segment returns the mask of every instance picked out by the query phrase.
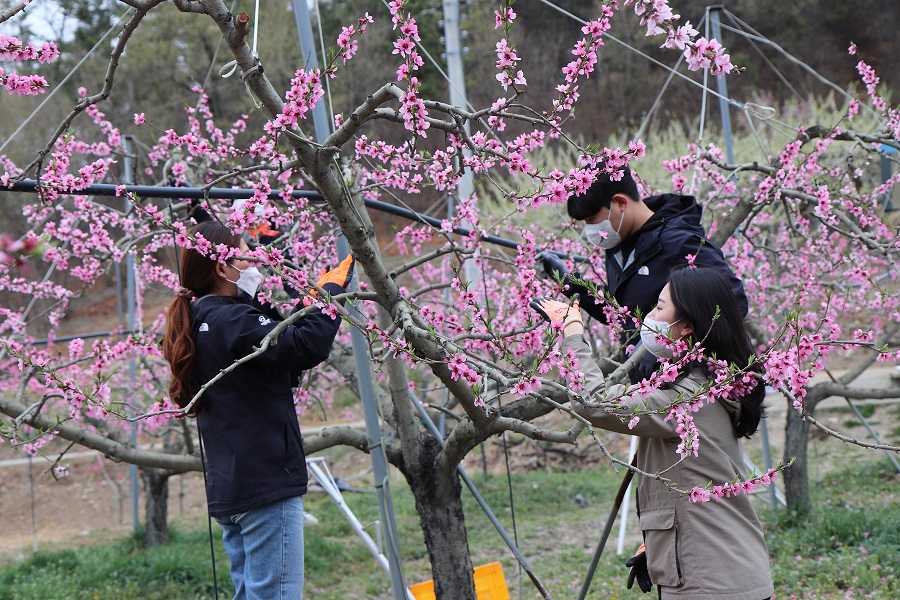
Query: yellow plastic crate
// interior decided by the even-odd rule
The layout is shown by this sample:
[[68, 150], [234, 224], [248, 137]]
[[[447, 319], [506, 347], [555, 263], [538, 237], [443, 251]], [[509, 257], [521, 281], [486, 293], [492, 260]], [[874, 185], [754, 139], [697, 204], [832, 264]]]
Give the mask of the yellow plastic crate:
[[[510, 596], [500, 562], [494, 562], [474, 568], [474, 583], [478, 600], [510, 600]], [[433, 579], [424, 582], [410, 585], [409, 590], [417, 600], [436, 600]]]

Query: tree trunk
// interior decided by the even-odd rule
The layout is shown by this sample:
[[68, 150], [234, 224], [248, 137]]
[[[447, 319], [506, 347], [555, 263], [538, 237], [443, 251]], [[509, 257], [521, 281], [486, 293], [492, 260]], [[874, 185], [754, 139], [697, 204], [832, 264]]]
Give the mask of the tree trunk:
[[424, 481], [420, 478], [411, 484], [431, 564], [436, 600], [476, 600], [473, 570], [468, 548], [466, 528], [461, 496], [461, 483], [455, 470], [451, 482], [437, 482], [433, 476]]
[[788, 509], [801, 516], [811, 516], [813, 511], [810, 497], [808, 471], [808, 447], [809, 423], [803, 420], [799, 412], [789, 407], [787, 413], [787, 417], [785, 429], [785, 442], [784, 459], [785, 463], [795, 458], [794, 463], [783, 472], [785, 484], [785, 495]]
[[147, 468], [141, 470], [145, 491], [146, 522], [145, 527], [145, 543], [147, 547], [166, 544], [168, 540], [168, 526], [167, 522], [168, 508], [168, 494], [170, 471], [161, 469]]

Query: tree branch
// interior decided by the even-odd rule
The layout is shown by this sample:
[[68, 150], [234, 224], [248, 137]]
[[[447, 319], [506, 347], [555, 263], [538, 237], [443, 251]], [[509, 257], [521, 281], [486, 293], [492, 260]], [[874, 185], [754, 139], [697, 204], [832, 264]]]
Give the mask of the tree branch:
[[[105, 457], [117, 462], [125, 462], [140, 466], [166, 469], [176, 473], [201, 470], [200, 457], [181, 454], [170, 454], [136, 449], [103, 436], [86, 431], [76, 425], [66, 422], [60, 423], [54, 418], [49, 418], [39, 413], [30, 413], [21, 420], [25, 424], [44, 431], [58, 431], [60, 437], [83, 446], [103, 453]], [[16, 420], [28, 411], [28, 407], [12, 400], [0, 398], [0, 412]]]
[[843, 442], [853, 444], [864, 448], [884, 450], [900, 453], [900, 447], [881, 444], [875, 444], [861, 441], [855, 438], [851, 438], [843, 435], [838, 432], [827, 427], [819, 422], [808, 414], [803, 414], [802, 419], [827, 434]]
[[[409, 400], [409, 392], [408, 379], [404, 362], [398, 357], [389, 354], [386, 359], [389, 384], [395, 425], [404, 450], [403, 461], [403, 473], [409, 473], [411, 469], [424, 467], [426, 461], [420, 456], [425, 447], [417, 442], [424, 432], [417, 418], [414, 408]], [[391, 317], [383, 308], [378, 309], [378, 325], [384, 329], [391, 326]]]
[[27, 5], [25, 1], [20, 0], [14, 4], [7, 9], [0, 12], [0, 23], [2, 23], [24, 10]]
[[341, 445], [355, 448], [360, 451], [368, 453], [368, 441], [366, 433], [352, 427], [341, 425], [342, 426], [327, 427], [318, 433], [311, 436], [304, 436], [303, 440], [305, 454], [310, 455], [337, 446]]
[[106, 100], [112, 92], [116, 71], [121, 57], [129, 40], [149, 10], [160, 4], [166, 0], [153, 0], [147, 2], [144, 7], [138, 9], [125, 25], [123, 31], [119, 34], [117, 43], [110, 57], [102, 90], [97, 94], [80, 99], [72, 110], [65, 118], [45, 145], [37, 154], [37, 158], [24, 168], [18, 178], [23, 178], [34, 169], [36, 179], [40, 179], [40, 171], [45, 157], [49, 154], [58, 138], [69, 129], [73, 120], [90, 106]]

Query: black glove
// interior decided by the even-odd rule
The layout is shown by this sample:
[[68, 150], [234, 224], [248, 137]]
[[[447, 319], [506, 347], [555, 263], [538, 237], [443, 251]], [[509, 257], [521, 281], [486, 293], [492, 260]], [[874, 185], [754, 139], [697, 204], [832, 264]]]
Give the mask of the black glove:
[[647, 593], [651, 591], [652, 587], [652, 583], [649, 574], [646, 555], [643, 543], [637, 553], [625, 562], [625, 566], [630, 567], [629, 575], [627, 581], [627, 589], [631, 589], [636, 579], [641, 592]]
[[568, 274], [565, 264], [558, 256], [551, 252], [546, 251], [539, 253], [536, 257], [536, 264], [539, 270], [546, 276], [558, 281], [564, 279]]
[[542, 274], [559, 282], [565, 296], [571, 298], [576, 294], [580, 295], [581, 308], [593, 318], [601, 322], [607, 322], [601, 304], [594, 303], [594, 297], [586, 286], [574, 282], [573, 278], [581, 280], [581, 275], [576, 271], [571, 273], [566, 270], [565, 263], [558, 256], [551, 252], [545, 251], [536, 255], [536, 265]]

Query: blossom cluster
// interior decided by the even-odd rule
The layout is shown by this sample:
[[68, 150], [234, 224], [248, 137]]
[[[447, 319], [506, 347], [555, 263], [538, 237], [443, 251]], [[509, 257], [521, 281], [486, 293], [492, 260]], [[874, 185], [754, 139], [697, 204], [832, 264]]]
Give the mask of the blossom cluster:
[[[885, 114], [887, 118], [886, 128], [892, 135], [895, 140], [900, 139], [900, 110], [890, 107], [878, 88], [880, 80], [875, 71], [870, 65], [861, 59], [856, 65], [857, 71], [861, 77], [875, 109]], [[858, 49], [854, 43], [849, 49], [849, 52], [852, 56], [858, 54]], [[851, 115], [858, 111], [858, 104], [851, 105], [850, 109]]]
[[496, 52], [497, 56], [496, 67], [500, 72], [496, 76], [496, 77], [505, 91], [511, 86], [515, 86], [518, 92], [519, 87], [523, 87], [527, 84], [522, 70], [515, 71], [517, 65], [521, 59], [517, 54], [514, 47], [510, 45], [508, 39], [504, 38], [496, 43]]
[[694, 486], [688, 496], [691, 503], [704, 503], [714, 499], [717, 503], [723, 498], [729, 498], [744, 495], [749, 495], [761, 485], [769, 485], [774, 483], [779, 469], [770, 467], [765, 474], [753, 476], [743, 481], [737, 480], [719, 485], [710, 484], [705, 487]]
[[325, 93], [321, 78], [321, 70], [313, 69], [308, 72], [304, 69], [298, 69], [290, 83], [291, 87], [286, 94], [286, 100], [281, 113], [273, 120], [268, 122], [264, 128], [268, 134], [275, 136], [282, 130], [292, 130], [297, 126], [300, 119], [305, 119], [308, 112], [323, 98]]
[[667, 34], [667, 38], [662, 47], [681, 50], [691, 70], [708, 69], [714, 75], [724, 75], [732, 72], [734, 68], [729, 56], [719, 42], [713, 39], [701, 38], [694, 40], [698, 33], [691, 25], [689, 21], [681, 26], [674, 26], [681, 17], [674, 13], [666, 0], [625, 0], [624, 6], [634, 5], [635, 14], [641, 18], [641, 25], [647, 28], [646, 36]]
[[468, 357], [462, 353], [457, 353], [452, 356], [448, 362], [448, 367], [450, 371], [452, 379], [456, 380], [461, 378], [465, 380], [471, 385], [477, 385], [481, 380], [481, 375], [467, 364]]
[[[684, 406], [674, 406], [666, 416], [667, 421], [675, 417], [676, 423], [675, 432], [678, 434], [681, 441], [676, 448], [676, 453], [683, 458], [690, 456], [699, 456], [699, 449], [700, 433], [695, 424], [693, 418]], [[700, 408], [693, 405], [688, 406], [694, 406], [693, 410], [697, 410]]]
[[[355, 37], [365, 34], [368, 25], [374, 22], [374, 20], [367, 11], [363, 17], [358, 18], [356, 26], [343, 27], [341, 32], [337, 39], [337, 44], [340, 49], [341, 56], [345, 65], [358, 51], [358, 41]], [[336, 70], [332, 69], [326, 70], [331, 78], [336, 77]]]
[[[44, 42], [39, 48], [32, 43], [26, 44], [16, 37], [0, 34], [0, 61], [37, 61], [42, 64], [53, 62], [59, 57], [59, 50], [54, 42]], [[4, 87], [10, 95], [35, 95], [44, 93], [45, 89], [48, 84], [44, 77], [36, 74], [28, 75], [20, 75], [0, 67], [0, 86]]]
[[419, 79], [412, 73], [424, 65], [424, 61], [416, 48], [416, 43], [421, 41], [416, 20], [409, 12], [404, 13], [405, 0], [391, 0], [389, 5], [394, 31], [399, 29], [400, 37], [394, 41], [392, 54], [397, 55], [403, 60], [396, 72], [397, 81], [406, 81], [408, 86], [400, 98], [401, 105], [399, 111], [405, 128], [421, 137], [426, 137], [426, 131], [431, 127], [427, 119], [428, 114], [423, 100], [419, 94], [421, 84]]

